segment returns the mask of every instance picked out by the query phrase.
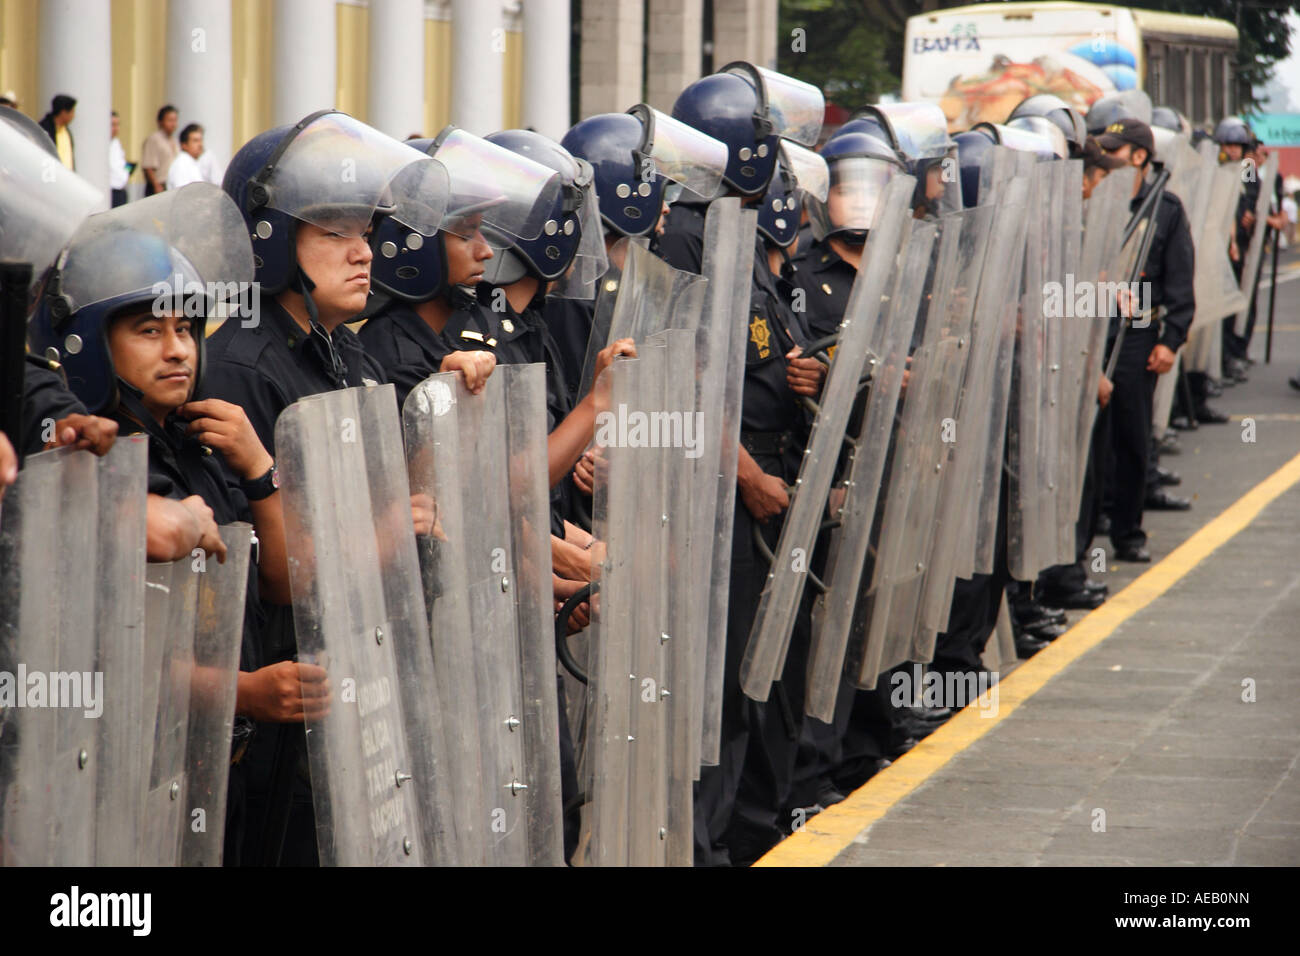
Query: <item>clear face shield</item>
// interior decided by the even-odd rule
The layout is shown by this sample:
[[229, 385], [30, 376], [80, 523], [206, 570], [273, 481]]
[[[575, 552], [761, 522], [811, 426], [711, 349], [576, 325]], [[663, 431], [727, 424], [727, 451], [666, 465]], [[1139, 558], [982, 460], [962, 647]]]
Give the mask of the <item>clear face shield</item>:
[[566, 273], [553, 283], [549, 294], [563, 298], [594, 299], [598, 281], [609, 267], [592, 168], [585, 160], [574, 158], [577, 169], [572, 186], [565, 186], [565, 220], [560, 228], [567, 229], [572, 224], [581, 229], [578, 248]]
[[347, 115], [331, 111], [312, 120], [292, 140], [276, 162], [269, 181], [268, 207], [341, 235], [363, 236], [377, 211], [395, 215], [403, 224], [425, 236], [433, 236], [445, 216], [449, 184], [447, 171], [441, 163]]
[[672, 181], [665, 185], [665, 201], [672, 203], [686, 191], [703, 202], [716, 197], [720, 190], [727, 163], [728, 153], [725, 144], [645, 104], [638, 104], [627, 112], [641, 120], [643, 127], [643, 140], [636, 152], [640, 177], [643, 183], [653, 183], [656, 175]]
[[[89, 217], [74, 235], [61, 258], [60, 293], [68, 298], [72, 311], [132, 293], [169, 297], [174, 302], [202, 293], [209, 311], [243, 298], [254, 279], [253, 257], [245, 223], [235, 204], [221, 188], [207, 183], [196, 183]], [[153, 250], [153, 254], [111, 255], [113, 247], [122, 248], [127, 241], [133, 250]]]
[[[1003, 129], [1021, 130], [1035, 135], [1047, 141], [1052, 151], [1058, 159], [1069, 158], [1069, 143], [1064, 134], [1056, 124], [1044, 117], [1036, 116], [1027, 116], [1009, 120]], [[1014, 144], [1006, 143], [1016, 149]]]
[[825, 159], [820, 154], [787, 140], [781, 144], [781, 168], [787, 171], [793, 177], [795, 186], [801, 191], [806, 199], [811, 198], [823, 203], [827, 201], [830, 185], [830, 169]]
[[1068, 144], [1061, 130], [1049, 121], [1043, 120], [1041, 124], [1035, 128], [1014, 127], [991, 123], [977, 124], [977, 128], [983, 127], [992, 131], [998, 144], [1015, 151], [1036, 153], [1041, 159], [1062, 159], [1068, 157]]
[[887, 183], [901, 171], [897, 165], [883, 160], [862, 156], [839, 157], [829, 164], [829, 182], [826, 201], [821, 201], [809, 196], [807, 204], [813, 236], [820, 241], [834, 234], [847, 234], [846, 238], [862, 238], [872, 226], [880, 198]]
[[443, 133], [433, 151], [434, 158], [447, 169], [450, 181], [446, 212], [438, 228], [468, 240], [480, 232], [497, 248], [508, 246], [510, 237], [529, 241], [541, 235], [550, 211], [556, 204], [561, 192], [561, 179], [557, 172], [526, 157], [460, 129], [450, 128]]
[[32, 263], [34, 285], [88, 215], [105, 205], [104, 197], [95, 187], [65, 167], [39, 144], [9, 123], [0, 122], [0, 259]]
[[898, 103], [894, 104], [881, 104], [870, 108], [885, 117], [898, 137], [901, 147], [909, 160], [930, 160], [945, 158], [954, 143], [948, 135], [947, 121], [942, 109], [935, 103]]
[[824, 118], [825, 102], [821, 91], [815, 86], [777, 72], [739, 60], [723, 67], [719, 72], [735, 73], [745, 77], [759, 93], [760, 107], [771, 128], [755, 139], [775, 134], [779, 137], [809, 147], [815, 146], [820, 136]]

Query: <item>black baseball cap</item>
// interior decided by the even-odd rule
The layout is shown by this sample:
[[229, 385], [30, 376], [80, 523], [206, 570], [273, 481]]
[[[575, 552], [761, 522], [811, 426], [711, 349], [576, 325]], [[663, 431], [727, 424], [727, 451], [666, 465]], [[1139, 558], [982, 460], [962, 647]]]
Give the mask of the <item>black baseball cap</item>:
[[1110, 151], [1118, 148], [1126, 143], [1134, 147], [1140, 147], [1146, 149], [1148, 157], [1154, 157], [1155, 153], [1154, 137], [1149, 125], [1135, 118], [1126, 117], [1109, 124], [1097, 138], [1098, 144], [1103, 150]]
[[1105, 153], [1099, 144], [1096, 137], [1090, 136], [1085, 141], [1082, 158], [1086, 169], [1099, 167], [1109, 171], [1128, 165], [1126, 161]]

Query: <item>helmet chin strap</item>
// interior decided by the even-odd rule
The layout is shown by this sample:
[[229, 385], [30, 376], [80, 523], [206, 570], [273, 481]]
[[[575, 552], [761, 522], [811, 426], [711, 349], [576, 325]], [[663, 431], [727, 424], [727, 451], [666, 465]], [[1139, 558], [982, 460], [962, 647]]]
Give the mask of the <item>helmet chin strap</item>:
[[318, 309], [311, 295], [316, 285], [298, 264], [289, 286], [302, 295], [309, 319], [312, 340], [318, 343], [323, 351], [326, 366], [325, 371], [337, 387], [346, 387], [347, 366], [335, 349], [331, 335], [320, 322]]

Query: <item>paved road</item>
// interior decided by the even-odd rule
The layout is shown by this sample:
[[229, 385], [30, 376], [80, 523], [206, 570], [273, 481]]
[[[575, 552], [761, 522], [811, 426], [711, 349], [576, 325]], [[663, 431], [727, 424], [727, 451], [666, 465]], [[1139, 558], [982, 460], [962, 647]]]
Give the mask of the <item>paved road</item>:
[[[887, 770], [842, 805], [843, 822], [870, 805], [869, 824], [853, 837], [850, 829], [831, 865], [1300, 865], [1300, 481], [1197, 561], [1185, 549], [1160, 568], [1174, 575], [1172, 585], [1114, 626], [1103, 640], [1062, 668], [972, 743], [967, 729], [983, 730], [974, 720], [949, 726]], [[1179, 492], [1195, 499], [1191, 512], [1147, 514], [1154, 563], [1162, 559], [1300, 453], [1300, 395], [1286, 381], [1300, 369], [1300, 262], [1290, 255], [1282, 261], [1293, 281], [1279, 283], [1272, 366], [1263, 365], [1263, 322], [1255, 335], [1251, 381], [1227, 390], [1213, 403], [1233, 416], [1233, 422], [1182, 433], [1183, 454], [1163, 461], [1184, 476]], [[1104, 575], [1114, 595], [1153, 566], [1115, 564]], [[1058, 639], [1063, 648], [1085, 646], [1100, 617]], [[1148, 592], [1155, 578], [1146, 578], [1128, 594]], [[1244, 441], [1248, 417], [1254, 421], [1255, 442]], [[1205, 542], [1232, 514], [1194, 541]], [[909, 789], [907, 778], [921, 772], [920, 784]], [[1255, 702], [1242, 701], [1250, 684]]]

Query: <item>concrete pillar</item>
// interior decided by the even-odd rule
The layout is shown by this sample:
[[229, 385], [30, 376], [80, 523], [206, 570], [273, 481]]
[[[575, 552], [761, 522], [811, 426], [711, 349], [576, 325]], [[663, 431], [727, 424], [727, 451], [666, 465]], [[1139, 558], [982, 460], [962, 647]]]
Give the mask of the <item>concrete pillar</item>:
[[580, 110], [581, 118], [608, 112], [621, 112], [642, 100], [643, 32], [643, 0], [603, 0], [599, 3], [584, 3], [581, 42], [581, 73]]
[[647, 103], [666, 113], [670, 112], [677, 97], [686, 86], [700, 77], [702, 71], [703, 17], [703, 0], [649, 0], [649, 35], [647, 39]]
[[167, 26], [166, 100], [177, 106], [181, 128], [195, 121], [204, 127], [204, 145], [222, 164], [228, 163], [232, 155], [233, 100], [231, 0], [169, 0]]
[[570, 118], [570, 0], [523, 0], [523, 56], [522, 123], [558, 141], [572, 125]]
[[484, 135], [500, 130], [503, 122], [503, 60], [506, 48], [504, 17], [500, 0], [452, 0], [452, 74], [451, 123], [478, 135]]
[[424, 131], [424, 0], [371, 0], [369, 8], [369, 83], [368, 112], [369, 124], [401, 141], [416, 130], [433, 134], [437, 131]]
[[760, 8], [761, 0], [714, 0], [714, 51], [713, 58], [715, 71], [730, 62], [741, 60], [763, 65], [760, 39], [762, 32], [764, 19]]
[[112, 104], [111, 35], [111, 0], [41, 0], [39, 74], [41, 103], [24, 103], [27, 112], [39, 119], [47, 112], [53, 95], [64, 93], [77, 99], [75, 118], [69, 128], [74, 141], [75, 171], [104, 194], [104, 209], [109, 205], [108, 174], [108, 150]]
[[274, 41], [274, 94], [273, 115], [275, 125], [292, 124], [314, 111], [334, 107], [337, 90], [337, 36], [334, 0], [275, 0], [273, 31]]
[[760, 5], [760, 21], [756, 64], [773, 70], [777, 69], [778, 45], [783, 44], [789, 45], [791, 37], [779, 35], [779, 0], [756, 0]]

